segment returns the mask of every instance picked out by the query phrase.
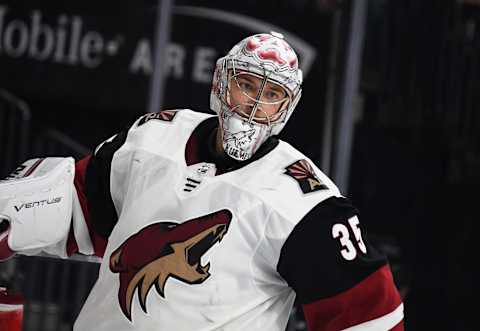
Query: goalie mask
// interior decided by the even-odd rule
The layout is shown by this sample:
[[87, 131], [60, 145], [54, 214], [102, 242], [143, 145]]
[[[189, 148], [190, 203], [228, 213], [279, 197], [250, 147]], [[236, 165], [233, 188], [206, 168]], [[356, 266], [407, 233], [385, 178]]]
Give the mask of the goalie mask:
[[228, 54], [217, 61], [214, 75], [210, 100], [211, 109], [218, 113], [223, 147], [227, 155], [237, 160], [242, 161], [250, 158], [269, 137], [280, 132], [291, 115], [301, 96], [302, 73], [298, 66], [298, 59], [295, 53], [280, 34], [273, 32], [269, 34], [259, 34], [248, 37], [233, 47]]

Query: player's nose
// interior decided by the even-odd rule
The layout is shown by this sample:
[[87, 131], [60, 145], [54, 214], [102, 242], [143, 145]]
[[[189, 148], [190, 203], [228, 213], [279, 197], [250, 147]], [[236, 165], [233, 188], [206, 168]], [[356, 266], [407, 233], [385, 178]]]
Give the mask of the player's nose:
[[245, 106], [244, 110], [245, 116], [246, 114], [249, 118], [254, 111], [256, 113], [252, 116], [255, 117], [257, 116], [257, 114], [261, 113], [261, 106], [257, 104], [258, 105], [252, 104], [250, 104]]

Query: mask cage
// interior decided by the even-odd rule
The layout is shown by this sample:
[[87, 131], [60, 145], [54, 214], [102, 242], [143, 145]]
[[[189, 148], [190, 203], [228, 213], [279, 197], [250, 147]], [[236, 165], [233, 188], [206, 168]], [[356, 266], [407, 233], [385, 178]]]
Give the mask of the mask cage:
[[[225, 84], [224, 95], [222, 101], [228, 108], [242, 116], [250, 123], [254, 122], [270, 126], [271, 125], [285, 122], [292, 100], [292, 92], [281, 83], [271, 78], [271, 72], [265, 68], [257, 67], [255, 71], [247, 69], [253, 69], [251, 64], [245, 63], [232, 59], [224, 59], [222, 69]], [[243, 84], [238, 79], [243, 77], [249, 77], [254, 79], [261, 80], [259, 86], [255, 86], [255, 94], [250, 91], [246, 91], [241, 85]], [[270, 100], [264, 95], [267, 85], [269, 90], [273, 85], [277, 91], [281, 91], [284, 95], [277, 100]], [[236, 102], [235, 98], [232, 94], [232, 87], [240, 91], [243, 98], [242, 102]], [[269, 107], [278, 105], [278, 111], [269, 115], [263, 111], [263, 107]]]

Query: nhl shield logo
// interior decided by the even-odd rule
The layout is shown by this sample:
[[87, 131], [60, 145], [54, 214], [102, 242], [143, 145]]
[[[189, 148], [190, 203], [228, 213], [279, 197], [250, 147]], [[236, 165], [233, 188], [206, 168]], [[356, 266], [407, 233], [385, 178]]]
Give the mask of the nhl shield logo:
[[285, 168], [285, 172], [284, 173], [295, 179], [298, 183], [303, 193], [308, 193], [325, 189], [329, 189], [316, 175], [312, 167], [307, 160], [303, 159], [298, 161]]

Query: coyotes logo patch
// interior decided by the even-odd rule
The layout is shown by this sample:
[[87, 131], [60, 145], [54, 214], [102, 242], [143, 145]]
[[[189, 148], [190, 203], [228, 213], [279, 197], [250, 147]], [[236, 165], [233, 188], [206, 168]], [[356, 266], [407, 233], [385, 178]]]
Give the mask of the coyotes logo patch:
[[252, 141], [252, 137], [255, 133], [255, 129], [251, 129], [251, 130], [240, 131], [233, 134], [225, 131], [224, 133], [226, 138], [226, 142], [228, 142], [233, 141], [236, 148], [241, 148], [246, 145], [247, 145]]
[[312, 167], [307, 160], [304, 159], [297, 161], [285, 168], [285, 172], [284, 173], [295, 179], [298, 183], [303, 193], [308, 193], [324, 189], [327, 189], [327, 187], [316, 175]]
[[210, 275], [209, 271], [210, 263], [202, 265], [201, 258], [215, 243], [220, 242], [227, 232], [232, 216], [231, 212], [225, 209], [204, 216], [189, 220], [181, 224], [170, 222], [160, 222], [149, 225], [130, 237], [117, 248], [110, 256], [110, 270], [115, 273], [119, 273], [120, 285], [118, 293], [118, 299], [122, 312], [131, 321], [131, 307], [135, 290], [138, 290], [138, 296], [142, 310], [146, 313], [146, 299], [151, 287], [155, 286], [156, 292], [165, 299], [165, 285], [168, 279], [172, 277], [188, 284], [199, 284], [205, 281]]
[[169, 122], [173, 121], [174, 118], [178, 111], [176, 110], [165, 110], [155, 113], [149, 113], [145, 115], [139, 120], [138, 125], [139, 126], [140, 126], [151, 120], [159, 120]]

